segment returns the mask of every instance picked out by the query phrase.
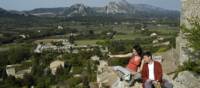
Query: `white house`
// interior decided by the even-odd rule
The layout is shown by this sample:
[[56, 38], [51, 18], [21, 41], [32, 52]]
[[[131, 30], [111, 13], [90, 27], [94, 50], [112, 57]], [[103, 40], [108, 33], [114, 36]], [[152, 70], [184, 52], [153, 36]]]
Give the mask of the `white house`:
[[157, 33], [152, 33], [150, 36], [152, 37], [157, 36]]
[[154, 44], [160, 42], [156, 39], [151, 42]]
[[57, 28], [58, 29], [62, 29], [60, 30], [64, 29], [62, 25], [61, 27], [60, 24]]
[[22, 65], [20, 64], [16, 64], [12, 65], [7, 65], [6, 68], [6, 72], [8, 76], [14, 76], [16, 78], [23, 78], [24, 74], [32, 72], [31, 71], [32, 67], [29, 67], [29, 68], [17, 71], [16, 69]]
[[96, 54], [95, 56], [93, 56], [92, 55], [91, 60], [95, 61], [99, 61], [100, 57], [99, 58]]

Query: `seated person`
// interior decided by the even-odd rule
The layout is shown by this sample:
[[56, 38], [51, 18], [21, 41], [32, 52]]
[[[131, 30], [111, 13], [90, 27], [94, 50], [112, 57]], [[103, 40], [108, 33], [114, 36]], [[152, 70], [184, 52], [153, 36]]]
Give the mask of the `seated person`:
[[152, 60], [152, 56], [151, 52], [146, 52], [143, 54], [144, 64], [141, 72], [142, 76], [143, 84], [143, 88], [152, 88], [154, 86], [156, 88], [162, 88], [160, 87], [169, 88], [173, 88], [173, 85], [168, 82], [167, 80], [163, 81], [162, 79], [163, 73], [161, 64], [159, 62], [155, 61]]
[[124, 79], [124, 80], [128, 80], [131, 86], [131, 84], [132, 84], [134, 80], [133, 80], [132, 76], [136, 76], [134, 77], [135, 79], [140, 78], [140, 75], [138, 74], [136, 74], [140, 72], [142, 67], [141, 67], [143, 63], [141, 62], [143, 62], [141, 56], [142, 58], [142, 48], [138, 45], [134, 45], [132, 51], [132, 53], [125, 54], [121, 55], [110, 55], [108, 56], [112, 58], [115, 57], [121, 58], [130, 57], [130, 59], [128, 65], [125, 67], [127, 68], [125, 68], [121, 66], [116, 66], [112, 67], [115, 69], [113, 70], [119, 71], [125, 75], [123, 75]]

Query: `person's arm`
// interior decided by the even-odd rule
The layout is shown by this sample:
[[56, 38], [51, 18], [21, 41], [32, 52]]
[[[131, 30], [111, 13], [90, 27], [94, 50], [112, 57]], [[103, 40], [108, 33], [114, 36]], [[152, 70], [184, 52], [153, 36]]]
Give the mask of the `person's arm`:
[[158, 73], [159, 72], [158, 76], [158, 80], [157, 81], [161, 82], [163, 74], [163, 72], [161, 64], [158, 62], [158, 71], [159, 69]]
[[113, 55], [109, 55], [110, 58], [125, 58], [133, 56], [132, 55], [132, 53], [126, 53], [128, 54], [123, 54]]
[[138, 70], [139, 73], [142, 71], [144, 63], [144, 59], [142, 59], [141, 64]]

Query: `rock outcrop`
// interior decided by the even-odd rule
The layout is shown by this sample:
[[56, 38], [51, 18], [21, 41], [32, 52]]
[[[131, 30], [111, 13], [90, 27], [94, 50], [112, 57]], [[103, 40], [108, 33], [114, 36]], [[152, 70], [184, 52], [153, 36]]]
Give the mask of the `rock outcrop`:
[[[188, 28], [192, 27], [191, 26], [189, 22], [188, 23], [188, 19], [190, 19], [196, 17], [200, 18], [200, 0], [181, 0], [182, 4], [181, 19], [181, 25], [183, 25], [183, 24]], [[199, 88], [200, 86], [200, 76], [193, 73], [189, 71], [182, 71], [184, 72], [180, 72], [177, 77], [173, 82], [173, 84], [176, 86], [173, 88]], [[181, 31], [180, 34], [177, 38], [177, 43], [176, 41], [177, 47], [177, 51], [179, 54], [179, 61], [180, 65], [184, 65], [183, 62], [187, 61], [189, 56], [187, 53], [187, 52], [191, 51], [189, 50], [190, 48], [186, 46], [188, 42], [185, 38], [184, 40], [184, 35]]]
[[175, 83], [174, 84], [176, 85], [178, 83], [182, 85], [181, 87], [176, 86], [178, 87], [175, 88], [199, 88], [200, 86], [200, 76], [196, 75], [193, 73], [189, 71], [182, 71], [184, 72], [180, 72], [175, 80], [174, 79]]

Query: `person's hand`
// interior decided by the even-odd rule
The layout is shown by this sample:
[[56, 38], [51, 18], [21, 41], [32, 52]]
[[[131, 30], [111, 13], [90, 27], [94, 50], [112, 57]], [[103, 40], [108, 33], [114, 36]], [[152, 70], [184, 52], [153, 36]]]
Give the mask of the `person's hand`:
[[110, 53], [109, 51], [108, 55], [111, 59], [112, 58], [115, 56], [111, 55], [111, 51]]
[[152, 85], [153, 84], [155, 88], [161, 88], [160, 82], [156, 81], [152, 81]]
[[145, 64], [144, 59], [142, 59], [141, 63], [143, 66], [144, 62]]
[[141, 64], [138, 70], [138, 72], [141, 72], [143, 68], [144, 63], [144, 59], [142, 59]]
[[159, 83], [158, 81], [153, 80], [152, 83], [153, 84], [155, 85]]
[[107, 55], [111, 58], [115, 57], [112, 55], [111, 55]]

